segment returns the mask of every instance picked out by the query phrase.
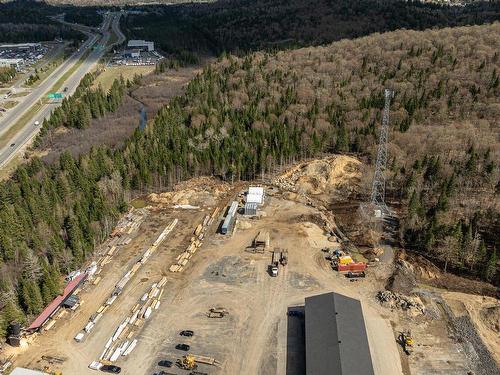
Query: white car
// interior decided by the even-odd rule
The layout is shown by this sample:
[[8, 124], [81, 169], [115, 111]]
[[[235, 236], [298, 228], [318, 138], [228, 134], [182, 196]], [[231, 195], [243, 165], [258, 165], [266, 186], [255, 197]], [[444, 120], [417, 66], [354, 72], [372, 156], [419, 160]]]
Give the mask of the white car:
[[34, 124], [35, 126], [39, 126], [40, 122], [39, 124], [39, 121], [35, 121]]

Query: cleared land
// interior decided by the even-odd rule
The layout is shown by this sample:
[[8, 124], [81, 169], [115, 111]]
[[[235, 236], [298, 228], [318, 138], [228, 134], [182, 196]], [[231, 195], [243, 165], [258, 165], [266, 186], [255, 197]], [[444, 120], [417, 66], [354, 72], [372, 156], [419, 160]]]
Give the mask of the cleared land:
[[[232, 185], [209, 178], [194, 179], [177, 185], [173, 191], [142, 197], [137, 202], [148, 214], [137, 231], [130, 235], [131, 242], [121, 248], [103, 269], [100, 284], [86, 286], [79, 296], [84, 302], [76, 312], [67, 314], [56, 322], [54, 328], [38, 336], [28, 347], [5, 354], [19, 354], [16, 364], [36, 368], [48, 365], [42, 356], [60, 357], [64, 362], [50, 366], [70, 374], [96, 374], [87, 367], [90, 362], [99, 358], [108, 339], [152, 283], [166, 275], [167, 280], [160, 307], [138, 330], [138, 346], [128, 357], [120, 357], [116, 363], [124, 374], [151, 374], [162, 369], [157, 362], [164, 360], [174, 361], [186, 353], [175, 349], [175, 344], [184, 343], [191, 345], [191, 353], [215, 358], [222, 364], [218, 367], [201, 364], [197, 370], [211, 374], [303, 374], [304, 361], [301, 353], [303, 329], [299, 317], [287, 317], [288, 308], [303, 304], [306, 296], [332, 291], [359, 298], [362, 302], [375, 371], [376, 375], [407, 374], [455, 374], [475, 370], [477, 374], [491, 374], [480, 369], [471, 354], [476, 351], [453, 333], [454, 318], [469, 312], [473, 323], [482, 317], [479, 331], [487, 348], [499, 344], [494, 334], [498, 301], [478, 298], [463, 306], [453, 300], [467, 300], [469, 295], [445, 294], [436, 289], [417, 286], [412, 294], [425, 307], [423, 312], [414, 308], [402, 309], [395, 305], [380, 304], [376, 298], [377, 291], [383, 289], [394, 270], [391, 247], [387, 247], [379, 262], [370, 267], [367, 278], [353, 282], [332, 270], [321, 249], [325, 247], [340, 248], [340, 243], [329, 241], [329, 235], [324, 229], [331, 214], [301, 189], [309, 190], [312, 177], [322, 183], [313, 186], [341, 196], [345, 186], [357, 184], [363, 166], [354, 158], [341, 156], [310, 163], [293, 169], [266, 186], [267, 199], [259, 218], [245, 218], [240, 215], [234, 233], [225, 237], [217, 233], [226, 207], [233, 199], [242, 200], [247, 184], [240, 183]], [[81, 344], [72, 339], [85, 325], [89, 318], [108, 297], [116, 284], [173, 219], [179, 219], [178, 224], [145, 265], [140, 268], [121, 294]], [[271, 277], [268, 272], [270, 253], [256, 254], [245, 251], [260, 230], [269, 230], [272, 248], [288, 249], [289, 265], [280, 268], [278, 277]], [[213, 224], [207, 227], [202, 244], [181, 273], [169, 273], [169, 268], [190, 243], [195, 229], [217, 206], [221, 209]], [[416, 344], [412, 356], [405, 355], [396, 343], [398, 331], [411, 329]], [[221, 319], [209, 319], [206, 314], [214, 306], [224, 307], [230, 314]], [[195, 336], [187, 338], [180, 336], [179, 331], [193, 329]], [[167, 370], [173, 374], [188, 373], [175, 367]], [[394, 287], [404, 282], [399, 275]], [[183, 209], [175, 205], [191, 205]], [[106, 251], [104, 245], [97, 253]]]
[[135, 75], [145, 75], [150, 73], [154, 71], [155, 67], [153, 66], [110, 66], [105, 69], [96, 79], [94, 85], [96, 87], [100, 84], [104, 90], [109, 90], [114, 80], [119, 79], [121, 75], [124, 80], [133, 80]]

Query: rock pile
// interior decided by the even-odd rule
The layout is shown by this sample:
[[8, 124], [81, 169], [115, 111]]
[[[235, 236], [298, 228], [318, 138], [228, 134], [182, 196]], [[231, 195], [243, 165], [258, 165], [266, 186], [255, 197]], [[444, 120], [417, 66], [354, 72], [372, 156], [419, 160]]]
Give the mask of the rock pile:
[[410, 297], [397, 293], [385, 290], [378, 292], [376, 296], [377, 300], [384, 306], [391, 308], [396, 308], [404, 310], [412, 310], [422, 314], [425, 312], [425, 307], [418, 297]]

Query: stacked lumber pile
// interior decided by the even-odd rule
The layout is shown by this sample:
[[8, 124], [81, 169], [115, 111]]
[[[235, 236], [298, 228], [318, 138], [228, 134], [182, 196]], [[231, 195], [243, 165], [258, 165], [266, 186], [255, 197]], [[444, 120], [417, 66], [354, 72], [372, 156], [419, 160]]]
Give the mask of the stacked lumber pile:
[[203, 240], [205, 236], [206, 231], [217, 218], [220, 212], [220, 208], [216, 207], [211, 215], [205, 215], [203, 222], [198, 225], [193, 232], [194, 236], [191, 238], [190, 243], [184, 252], [177, 256], [176, 263], [171, 265], [169, 269], [172, 272], [182, 272], [194, 254], [201, 245]]

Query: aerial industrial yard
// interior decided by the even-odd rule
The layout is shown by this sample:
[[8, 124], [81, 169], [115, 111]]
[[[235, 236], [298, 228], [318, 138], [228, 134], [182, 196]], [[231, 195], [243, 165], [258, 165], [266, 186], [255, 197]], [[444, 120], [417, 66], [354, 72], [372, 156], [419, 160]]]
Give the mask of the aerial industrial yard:
[[[174, 364], [191, 355], [196, 359], [197, 371], [208, 374], [305, 374], [305, 364], [303, 307], [305, 298], [332, 291], [361, 301], [374, 374], [454, 374], [459, 369], [473, 369], [474, 361], [450, 333], [449, 320], [459, 304], [450, 302], [453, 296], [426, 287], [410, 297], [396, 291], [379, 293], [394, 270], [392, 248], [386, 247], [383, 255], [369, 263], [365, 277], [352, 279], [332, 269], [330, 255], [342, 249], [334, 218], [321, 204], [320, 199], [326, 193], [340, 196], [360, 182], [362, 166], [355, 158], [341, 156], [302, 164], [275, 178], [260, 183], [265, 194], [255, 216], [243, 215], [249, 183], [228, 184], [209, 177], [189, 180], [178, 185], [170, 192], [149, 195], [135, 201], [136, 206], [121, 221], [108, 241], [103, 244], [87, 270], [89, 278], [78, 290], [79, 305], [76, 310], [62, 309], [45, 322], [40, 332], [27, 337], [16, 351], [15, 365], [71, 374], [91, 374], [104, 363], [119, 366], [124, 374], [153, 374], [165, 370], [172, 374], [189, 373]], [[410, 328], [416, 343], [411, 356], [406, 355], [397, 342], [399, 332]], [[286, 252], [288, 261], [278, 265], [277, 277], [272, 277], [272, 251]], [[226, 235], [220, 233], [233, 201], [239, 203]], [[491, 333], [481, 336], [492, 352], [498, 354], [498, 339]], [[480, 305], [497, 306], [492, 298], [482, 297]], [[189, 344], [189, 353], [175, 348], [179, 344]], [[355, 261], [367, 262], [362, 255], [352, 252]], [[264, 235], [266, 239], [259, 249], [255, 241]], [[195, 333], [187, 338], [179, 334], [189, 329]], [[162, 367], [160, 361], [172, 361], [172, 368]], [[479, 334], [487, 334], [489, 329], [485, 324]]]

